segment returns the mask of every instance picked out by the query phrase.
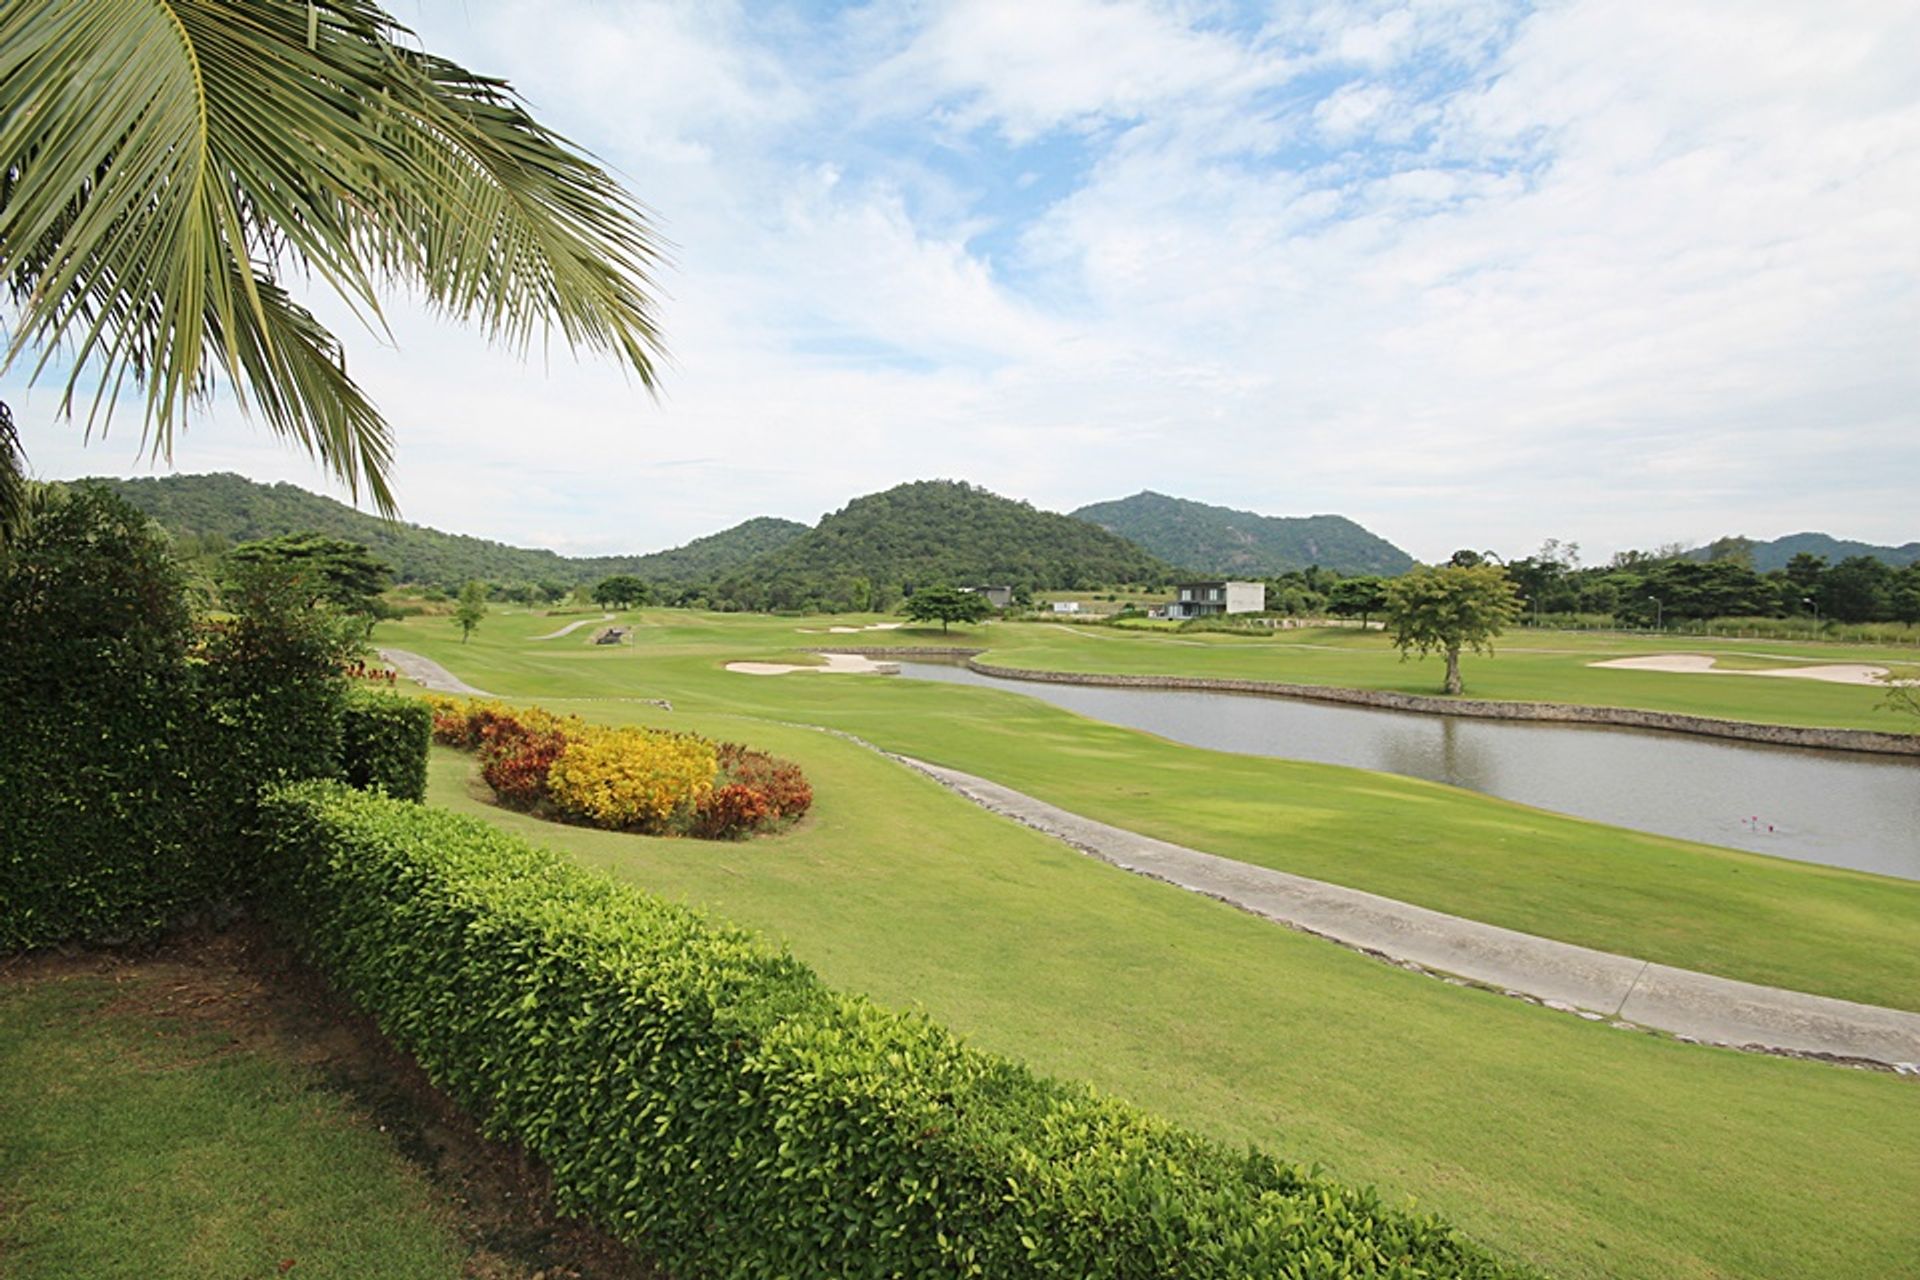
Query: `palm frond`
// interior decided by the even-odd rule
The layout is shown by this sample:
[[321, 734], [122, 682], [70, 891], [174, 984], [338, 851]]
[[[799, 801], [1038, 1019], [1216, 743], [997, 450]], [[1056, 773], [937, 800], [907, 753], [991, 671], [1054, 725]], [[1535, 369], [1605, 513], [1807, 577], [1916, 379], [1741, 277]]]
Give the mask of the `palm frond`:
[[10, 409], [4, 402], [0, 402], [0, 552], [11, 545], [22, 530], [27, 518], [30, 483], [26, 477], [25, 462]]
[[189, 410], [224, 383], [359, 492], [361, 484], [387, 510], [390, 445], [384, 422], [342, 370], [338, 343], [276, 284], [275, 271], [295, 269], [321, 278], [365, 318], [378, 324], [380, 288], [411, 283], [442, 308], [522, 351], [538, 331], [557, 328], [568, 343], [615, 353], [652, 389], [659, 342], [648, 291], [661, 254], [645, 216], [604, 170], [527, 115], [504, 84], [401, 45], [411, 34], [364, 0], [63, 0], [6, 5], [0, 15], [0, 263], [20, 312], [1, 369], [36, 351], [35, 378], [66, 358], [65, 408], [93, 381], [88, 427], [104, 427], [123, 383], [144, 390], [143, 429], [157, 454], [167, 455]]

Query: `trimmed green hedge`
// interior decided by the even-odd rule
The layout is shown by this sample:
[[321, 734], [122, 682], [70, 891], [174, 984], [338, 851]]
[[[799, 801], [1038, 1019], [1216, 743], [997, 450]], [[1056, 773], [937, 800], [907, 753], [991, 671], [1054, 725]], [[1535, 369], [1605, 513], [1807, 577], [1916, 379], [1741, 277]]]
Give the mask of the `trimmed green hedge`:
[[345, 705], [341, 739], [341, 776], [349, 785], [366, 790], [380, 790], [398, 799], [421, 801], [425, 798], [433, 716], [431, 706], [418, 699], [396, 694], [361, 689], [351, 693]]
[[1523, 1274], [1462, 1241], [1440, 1222], [1386, 1208], [1373, 1196], [1254, 1152], [1235, 1153], [1082, 1087], [1038, 1078], [1015, 1063], [967, 1048], [934, 1024], [829, 992], [807, 968], [744, 934], [585, 871], [473, 819], [312, 782], [273, 791], [263, 802], [269, 906], [304, 953], [495, 1135], [517, 1140], [550, 1167], [559, 1208], [598, 1220], [678, 1274], [738, 1277], [1491, 1277]]
[[148, 936], [182, 913], [212, 899], [217, 878], [203, 857], [204, 758], [210, 734], [187, 653], [192, 635], [183, 579], [162, 537], [140, 513], [108, 495], [82, 489], [46, 506], [0, 560], [0, 889], [0, 953], [81, 938], [119, 942]]
[[254, 888], [255, 797], [264, 783], [340, 775], [418, 799], [424, 792], [430, 711], [408, 699], [356, 700], [349, 714], [345, 681], [338, 674], [346, 626], [327, 610], [315, 610], [301, 583], [267, 571], [249, 572], [227, 587], [232, 618], [196, 627], [187, 586], [164, 535], [140, 513], [110, 494], [84, 485], [48, 496], [0, 561], [0, 952], [77, 942], [114, 944], [144, 940], [198, 912], [246, 898]]

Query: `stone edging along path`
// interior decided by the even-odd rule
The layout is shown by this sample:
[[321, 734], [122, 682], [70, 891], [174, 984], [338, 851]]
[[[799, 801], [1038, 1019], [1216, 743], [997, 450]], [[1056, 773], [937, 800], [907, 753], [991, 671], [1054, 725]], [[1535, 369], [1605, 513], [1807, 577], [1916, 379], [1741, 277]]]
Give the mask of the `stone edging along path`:
[[1666, 1032], [1691, 1041], [1762, 1052], [1892, 1068], [1902, 1075], [1920, 1075], [1920, 1014], [1726, 979], [1521, 933], [1348, 888], [1201, 852], [1085, 818], [981, 778], [892, 753], [883, 753], [998, 815], [1020, 822], [1114, 866], [1228, 903], [1248, 912], [1408, 968], [1447, 976], [1621, 1028]]
[[1459, 699], [1385, 691], [1243, 679], [1064, 672], [999, 666], [979, 661], [983, 649], [836, 646], [826, 651], [906, 658], [915, 656], [963, 658], [968, 668], [984, 676], [1060, 684], [1260, 694], [1348, 704], [1388, 710], [1502, 720], [1590, 724], [1692, 734], [1795, 747], [1920, 756], [1920, 735], [1849, 729], [1775, 725], [1621, 707], [1515, 701]]

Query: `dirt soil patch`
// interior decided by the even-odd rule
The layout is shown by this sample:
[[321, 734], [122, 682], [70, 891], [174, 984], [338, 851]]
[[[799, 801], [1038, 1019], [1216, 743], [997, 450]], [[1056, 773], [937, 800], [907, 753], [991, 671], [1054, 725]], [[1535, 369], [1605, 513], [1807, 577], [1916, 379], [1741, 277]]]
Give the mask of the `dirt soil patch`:
[[85, 976], [106, 977], [118, 992], [108, 1011], [151, 1019], [160, 1024], [187, 1022], [224, 1040], [226, 1052], [250, 1052], [307, 1067], [324, 1087], [341, 1094], [392, 1138], [399, 1153], [423, 1170], [444, 1201], [470, 1252], [462, 1273], [474, 1280], [666, 1280], [665, 1273], [644, 1262], [618, 1241], [584, 1222], [555, 1215], [547, 1171], [521, 1150], [483, 1138], [476, 1124], [435, 1087], [410, 1057], [391, 1045], [370, 1019], [348, 1006], [310, 969], [254, 925], [179, 937], [149, 952], [59, 951], [0, 960], [0, 985], [35, 984]]

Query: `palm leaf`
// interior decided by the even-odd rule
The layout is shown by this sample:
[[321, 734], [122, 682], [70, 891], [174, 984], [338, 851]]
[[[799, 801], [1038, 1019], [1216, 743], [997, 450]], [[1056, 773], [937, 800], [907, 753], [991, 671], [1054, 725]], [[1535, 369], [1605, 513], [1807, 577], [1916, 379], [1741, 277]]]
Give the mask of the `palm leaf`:
[[537, 334], [557, 328], [568, 344], [616, 354], [652, 389], [659, 342], [648, 291], [661, 254], [644, 214], [603, 169], [532, 119], [502, 84], [401, 44], [409, 34], [376, 6], [356, 0], [66, 0], [6, 5], [0, 18], [0, 264], [20, 313], [0, 369], [36, 352], [35, 378], [64, 362], [66, 411], [91, 382], [88, 429], [104, 428], [125, 383], [144, 390], [143, 430], [157, 455], [168, 456], [189, 409], [227, 385], [275, 431], [302, 444], [347, 483], [390, 512], [386, 424], [343, 371], [339, 344], [276, 283], [288, 269], [317, 275], [369, 322], [380, 324], [380, 291], [410, 284], [437, 306], [523, 352]]

